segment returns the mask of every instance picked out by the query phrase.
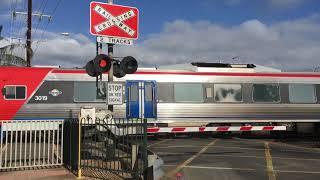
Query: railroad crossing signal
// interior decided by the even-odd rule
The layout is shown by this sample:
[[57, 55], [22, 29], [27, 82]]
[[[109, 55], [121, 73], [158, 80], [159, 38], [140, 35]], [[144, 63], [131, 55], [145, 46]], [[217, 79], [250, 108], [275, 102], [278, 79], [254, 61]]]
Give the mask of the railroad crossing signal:
[[97, 77], [103, 73], [109, 71], [112, 66], [111, 65], [113, 62], [113, 75], [118, 78], [124, 77], [127, 74], [131, 74], [135, 73], [138, 67], [138, 63], [134, 57], [130, 56], [124, 57], [121, 61], [113, 59], [110, 59], [108, 55], [103, 54], [99, 54], [92, 60], [87, 63], [85, 67], [86, 71], [88, 75], [93, 77]]
[[120, 38], [133, 39], [138, 39], [138, 20], [139, 12], [137, 8], [133, 7], [123, 6], [105, 3], [97, 2], [90, 2], [90, 34], [97, 36], [104, 36]]
[[93, 77], [97, 77], [103, 73], [104, 72], [106, 72], [110, 70], [112, 61], [107, 55], [104, 54], [100, 54], [97, 56], [92, 60], [87, 63], [85, 67], [86, 69], [87, 74]]

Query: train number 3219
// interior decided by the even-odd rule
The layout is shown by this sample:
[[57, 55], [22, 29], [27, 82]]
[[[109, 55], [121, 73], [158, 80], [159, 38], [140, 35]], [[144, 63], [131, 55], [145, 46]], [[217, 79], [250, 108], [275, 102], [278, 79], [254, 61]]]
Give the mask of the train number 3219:
[[48, 97], [46, 96], [35, 96], [35, 101], [47, 101], [48, 99]]

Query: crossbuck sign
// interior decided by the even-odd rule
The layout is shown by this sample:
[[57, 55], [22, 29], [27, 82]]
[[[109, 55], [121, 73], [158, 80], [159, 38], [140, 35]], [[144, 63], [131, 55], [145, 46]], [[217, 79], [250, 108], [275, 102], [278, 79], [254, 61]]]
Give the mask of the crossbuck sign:
[[139, 12], [137, 8], [117, 5], [98, 2], [90, 2], [90, 31], [92, 35], [101, 36], [113, 37], [117, 38], [136, 39], [138, 38], [138, 20]]

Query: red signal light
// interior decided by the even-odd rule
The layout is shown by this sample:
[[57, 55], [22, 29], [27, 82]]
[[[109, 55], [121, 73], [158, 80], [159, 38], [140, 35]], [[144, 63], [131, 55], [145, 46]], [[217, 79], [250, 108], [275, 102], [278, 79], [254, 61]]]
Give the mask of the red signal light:
[[99, 66], [103, 68], [107, 66], [108, 64], [108, 63], [105, 59], [101, 59], [99, 63]]

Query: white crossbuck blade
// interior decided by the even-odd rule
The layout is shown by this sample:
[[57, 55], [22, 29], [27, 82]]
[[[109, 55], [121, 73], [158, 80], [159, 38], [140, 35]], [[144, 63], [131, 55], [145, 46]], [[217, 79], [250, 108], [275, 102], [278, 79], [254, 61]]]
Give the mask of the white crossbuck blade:
[[122, 22], [135, 16], [137, 16], [136, 15], [133, 10], [130, 10], [116, 17], [115, 17], [110, 13], [102, 7], [98, 5], [96, 5], [94, 9], [95, 11], [96, 12], [103, 17], [106, 18], [106, 21], [94, 26], [96, 32], [98, 33], [107, 29], [115, 25], [128, 34], [128, 35], [133, 36], [134, 36], [135, 32], [134, 30], [124, 23]]

